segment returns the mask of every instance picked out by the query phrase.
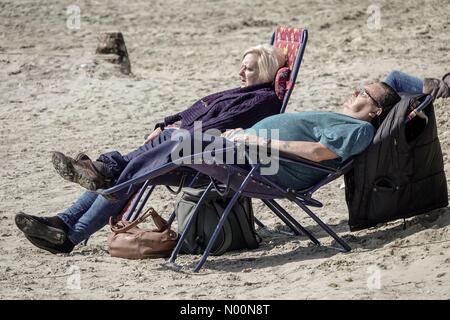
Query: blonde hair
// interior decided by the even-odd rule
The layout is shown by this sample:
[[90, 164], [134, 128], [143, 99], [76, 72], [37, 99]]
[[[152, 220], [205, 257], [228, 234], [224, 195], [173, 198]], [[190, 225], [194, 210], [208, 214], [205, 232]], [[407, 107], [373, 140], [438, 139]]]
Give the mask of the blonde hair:
[[258, 71], [258, 77], [261, 83], [273, 82], [275, 77], [278, 70], [286, 64], [286, 57], [281, 49], [267, 44], [263, 44], [252, 47], [246, 50], [243, 55], [242, 59], [249, 54], [255, 54], [258, 58], [257, 57]]

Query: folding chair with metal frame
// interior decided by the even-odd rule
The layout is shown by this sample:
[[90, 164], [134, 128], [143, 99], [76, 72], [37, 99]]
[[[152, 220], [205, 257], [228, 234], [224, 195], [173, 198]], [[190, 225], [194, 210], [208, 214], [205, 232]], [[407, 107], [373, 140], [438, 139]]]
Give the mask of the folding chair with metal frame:
[[[277, 160], [302, 165], [314, 170], [318, 170], [327, 173], [326, 177], [313, 186], [304, 190], [293, 190], [287, 187], [279, 185], [260, 173], [261, 163], [257, 163], [246, 168], [236, 164], [206, 163], [196, 164], [195, 159], [199, 157], [204, 160], [205, 153], [198, 153], [182, 159], [177, 163], [172, 162], [154, 170], [150, 173], [104, 191], [106, 195], [138, 183], [155, 179], [169, 172], [180, 168], [180, 163], [189, 163], [183, 166], [210, 177], [211, 181], [195, 207], [193, 208], [187, 223], [167, 264], [171, 268], [178, 269], [175, 261], [187, 232], [199, 209], [211, 189], [215, 188], [220, 192], [226, 193], [230, 188], [235, 192], [224, 211], [206, 248], [200, 260], [194, 268], [194, 272], [198, 272], [205, 262], [222, 226], [236, 201], [241, 195], [260, 199], [297, 235], [305, 234], [315, 245], [320, 245], [320, 241], [277, 203], [274, 199], [288, 199], [296, 204], [339, 244], [339, 250], [346, 252], [351, 250], [350, 246], [340, 237], [308, 207], [323, 207], [322, 203], [312, 197], [318, 189], [341, 176], [351, 169], [352, 163], [351, 159], [345, 162], [338, 168], [331, 168], [309, 160], [286, 154], [280, 154]], [[429, 95], [415, 110], [410, 113], [405, 121], [410, 121], [413, 117], [431, 103]], [[215, 154], [222, 154], [230, 151], [236, 152], [236, 144], [221, 150], [215, 150]], [[246, 156], [251, 164], [252, 163], [247, 149]], [[219, 187], [218, 182], [226, 189]]]

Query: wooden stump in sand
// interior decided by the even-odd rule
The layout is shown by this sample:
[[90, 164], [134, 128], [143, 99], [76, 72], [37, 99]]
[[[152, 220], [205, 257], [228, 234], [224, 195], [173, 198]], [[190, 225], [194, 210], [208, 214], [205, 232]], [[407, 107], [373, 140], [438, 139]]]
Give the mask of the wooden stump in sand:
[[131, 64], [128, 55], [123, 36], [121, 32], [104, 32], [99, 34], [98, 38], [98, 42], [96, 51], [97, 57], [101, 59], [110, 63], [116, 64], [120, 66], [120, 72], [128, 76], [131, 72]]

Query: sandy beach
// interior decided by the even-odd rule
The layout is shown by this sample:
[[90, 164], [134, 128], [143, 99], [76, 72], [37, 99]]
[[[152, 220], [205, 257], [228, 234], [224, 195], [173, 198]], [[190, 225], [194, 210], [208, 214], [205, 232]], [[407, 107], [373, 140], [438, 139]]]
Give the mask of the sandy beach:
[[[304, 237], [293, 237], [278, 233], [264, 233], [260, 248], [251, 251], [233, 252], [209, 259], [199, 274], [190, 272], [199, 256], [181, 255], [178, 260], [183, 269], [178, 273], [161, 267], [164, 259], [134, 261], [110, 257], [106, 250], [106, 238], [109, 232], [106, 227], [91, 237], [87, 246], [79, 245], [70, 255], [54, 255], [34, 247], [14, 225], [14, 215], [20, 211], [39, 216], [53, 215], [64, 210], [83, 193], [82, 188], [59, 177], [51, 164], [51, 152], [56, 150], [71, 155], [86, 151], [91, 157], [115, 149], [125, 153], [140, 145], [159, 119], [187, 108], [201, 96], [239, 86], [238, 69], [242, 52], [249, 46], [269, 42], [272, 30], [278, 25], [309, 28], [309, 39], [295, 90], [287, 107], [288, 112], [311, 110], [337, 111], [352, 89], [360, 84], [383, 79], [391, 70], [400, 70], [421, 77], [440, 77], [450, 70], [450, 2], [446, 0], [376, 1], [277, 1], [260, 0], [248, 2], [235, 0], [213, 1], [156, 0], [152, 1], [57, 1], [1, 0], [0, 5], [0, 222], [0, 299], [401, 299], [450, 299], [450, 208], [442, 208], [420, 216], [356, 232], [350, 232], [342, 178], [317, 191], [316, 198], [324, 203], [324, 207], [316, 210], [318, 215], [348, 241], [353, 250], [346, 254], [330, 248], [332, 241], [304, 214], [286, 201], [281, 202], [305, 226], [319, 237], [325, 246], [315, 247]], [[123, 32], [131, 63], [132, 76], [123, 75], [94, 62], [98, 34], [105, 31]], [[439, 99], [434, 103], [448, 186], [450, 188], [450, 99]], [[158, 187], [148, 203], [166, 216], [173, 210], [175, 198], [162, 187]], [[262, 202], [254, 200], [255, 215], [272, 228], [282, 228], [281, 223]], [[71, 20], [74, 5], [80, 9], [79, 26]], [[379, 21], [373, 14], [379, 10]]]

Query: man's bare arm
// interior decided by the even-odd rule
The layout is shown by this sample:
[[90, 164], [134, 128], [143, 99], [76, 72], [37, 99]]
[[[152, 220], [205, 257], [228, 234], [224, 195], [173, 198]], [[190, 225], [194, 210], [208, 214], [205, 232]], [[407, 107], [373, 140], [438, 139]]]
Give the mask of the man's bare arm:
[[[271, 140], [271, 147], [279, 150], [285, 153], [297, 156], [316, 162], [320, 162], [326, 160], [330, 160], [340, 157], [319, 142], [293, 141]], [[254, 135], [244, 134], [233, 137], [233, 140], [247, 143], [252, 144], [258, 144], [264, 146], [268, 145], [265, 139]]]
[[271, 147], [279, 150], [285, 153], [295, 155], [316, 162], [320, 162], [325, 160], [329, 160], [338, 158], [339, 156], [318, 142], [295, 141], [291, 141], [271, 140]]

